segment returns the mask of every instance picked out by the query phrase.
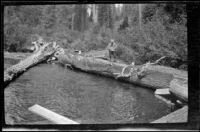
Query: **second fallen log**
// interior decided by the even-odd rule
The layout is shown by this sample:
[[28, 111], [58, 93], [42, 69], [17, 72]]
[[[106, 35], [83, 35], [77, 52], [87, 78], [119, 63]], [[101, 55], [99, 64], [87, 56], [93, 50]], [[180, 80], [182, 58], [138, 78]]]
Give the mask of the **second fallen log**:
[[55, 52], [59, 50], [60, 47], [54, 43], [44, 43], [44, 45], [39, 47], [38, 51], [34, 53], [26, 58], [20, 61], [19, 63], [8, 68], [4, 71], [4, 87], [6, 87], [12, 80], [25, 71], [31, 67], [34, 66], [39, 63], [46, 60], [53, 55], [54, 55]]
[[[144, 65], [129, 65], [121, 63], [117, 63], [93, 57], [82, 56], [80, 55], [75, 55], [71, 53], [66, 53], [55, 56], [58, 58], [59, 62], [65, 65], [65, 64], [69, 64], [73, 67], [81, 70], [86, 72], [98, 74], [105, 76], [112, 77], [116, 79], [117, 79], [140, 85], [146, 87], [150, 87], [154, 89], [168, 88], [171, 80], [173, 79], [173, 75], [168, 73], [156, 70], [155, 65], [150, 65], [146, 67], [145, 66], [145, 70], [142, 69], [144, 69]], [[122, 73], [122, 69], [124, 75], [129, 75], [127, 74], [132, 73], [128, 76], [118, 76]], [[161, 67], [163, 66], [159, 66], [159, 68]]]

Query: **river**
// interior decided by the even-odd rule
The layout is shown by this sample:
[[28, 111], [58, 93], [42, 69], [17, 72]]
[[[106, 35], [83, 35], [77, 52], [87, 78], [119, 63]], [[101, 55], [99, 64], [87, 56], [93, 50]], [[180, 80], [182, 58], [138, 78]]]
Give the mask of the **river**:
[[[31, 124], [35, 122], [45, 122], [45, 119], [27, 110], [36, 103], [50, 110], [74, 120], [85, 124], [112, 123], [148, 123], [164, 116], [171, 112], [170, 106], [161, 100], [155, 97], [153, 90], [136, 86], [130, 84], [117, 81], [113, 79], [78, 71], [68, 69], [56, 64], [39, 64], [39, 65], [30, 69], [6, 87], [4, 91], [5, 120], [7, 124]], [[4, 59], [4, 69], [18, 62], [18, 60], [8, 59]]]

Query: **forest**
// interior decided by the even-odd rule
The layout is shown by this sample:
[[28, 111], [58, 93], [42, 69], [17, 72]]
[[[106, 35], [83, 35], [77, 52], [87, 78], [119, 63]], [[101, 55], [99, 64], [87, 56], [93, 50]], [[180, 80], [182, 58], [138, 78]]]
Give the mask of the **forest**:
[[142, 64], [148, 61], [154, 61], [163, 56], [167, 57], [159, 63], [163, 65], [185, 70], [187, 70], [187, 21], [186, 4], [174, 4], [160, 3], [158, 4], [96, 4], [54, 5], [32, 5], [10, 6], [6, 6], [4, 9], [4, 51], [13, 52], [27, 52], [31, 45], [31, 42], [36, 40], [40, 35], [48, 41], [55, 41], [64, 48], [72, 50], [79, 50], [86, 52], [96, 50], [104, 50], [110, 41], [110, 39], [114, 39], [119, 45], [116, 52], [117, 54], [117, 58], [129, 64], [134, 61], [137, 65]]

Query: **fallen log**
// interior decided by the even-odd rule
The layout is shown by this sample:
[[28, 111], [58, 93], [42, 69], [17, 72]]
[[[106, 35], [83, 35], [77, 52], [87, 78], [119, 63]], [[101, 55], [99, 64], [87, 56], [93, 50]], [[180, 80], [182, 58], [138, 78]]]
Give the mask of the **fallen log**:
[[[145, 65], [129, 65], [121, 63], [112, 62], [98, 58], [94, 57], [90, 57], [79, 55], [75, 55], [71, 53], [65, 53], [63, 54], [59, 54], [56, 56], [61, 64], [65, 64], [69, 65], [69, 64], [74, 68], [75, 68], [91, 73], [99, 74], [105, 76], [111, 77], [116, 79], [121, 80], [135, 84], [146, 87], [150, 87], [154, 89], [169, 88], [171, 80], [173, 79], [173, 75], [166, 72], [159, 71], [155, 69], [154, 65], [151, 65], [151, 62], [149, 66]], [[124, 75], [120, 76], [122, 72], [123, 74]], [[124, 76], [127, 75], [130, 74], [129, 76]]]
[[4, 71], [4, 87], [6, 87], [12, 80], [25, 71], [31, 67], [36, 65], [41, 62], [43, 62], [43, 61], [48, 59], [50, 57], [57, 51], [59, 51], [60, 47], [54, 43], [45, 43], [44, 45], [39, 47], [38, 51], [24, 59], [22, 59], [19, 63], [8, 68]]
[[133, 63], [130, 65], [124, 64], [126, 63], [111, 62], [107, 60], [99, 58], [99, 56], [93, 56], [81, 54], [80, 55], [71, 53], [66, 51], [55, 44], [57, 43], [46, 43], [44, 42], [43, 44], [39, 42], [40, 48], [37, 47], [38, 50], [28, 57], [21, 61], [17, 64], [9, 68], [4, 71], [4, 84], [7, 84], [6, 85], [18, 75], [22, 73], [28, 69], [29, 68], [43, 61], [48, 59], [52, 56], [56, 57], [59, 61], [61, 63], [65, 65], [70, 66], [73, 68], [76, 68], [87, 72], [94, 73], [106, 76], [115, 78], [116, 79], [126, 81], [131, 83], [140, 85], [144, 87], [150, 87], [154, 89], [170, 88], [171, 87], [170, 83], [173, 79], [182, 78], [186, 79], [187, 78], [187, 74], [179, 71], [179, 70], [174, 69], [162, 66], [156, 65], [163, 57], [153, 63], [149, 62], [143, 65], [136, 65]]

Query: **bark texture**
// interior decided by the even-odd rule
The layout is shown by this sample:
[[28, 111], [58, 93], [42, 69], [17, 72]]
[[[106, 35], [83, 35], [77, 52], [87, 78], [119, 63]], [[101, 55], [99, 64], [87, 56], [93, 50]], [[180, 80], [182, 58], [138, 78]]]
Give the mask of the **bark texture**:
[[170, 83], [173, 79], [173, 74], [162, 71], [157, 69], [162, 69], [162, 66], [150, 65], [149, 66], [143, 65], [130, 65], [119, 63], [112, 62], [98, 58], [72, 54], [73, 53], [65, 53], [57, 56], [56, 57], [58, 58], [59, 62], [63, 64], [68, 66], [69, 64], [74, 68], [76, 68], [86, 72], [98, 74], [105, 76], [111, 77], [116, 79], [121, 80], [146, 87], [150, 87], [154, 89], [169, 88], [170, 84]]
[[29, 56], [24, 59], [22, 59], [19, 63], [8, 68], [4, 71], [4, 87], [8, 85], [12, 80], [25, 71], [31, 67], [37, 65], [37, 64], [46, 60], [53, 55], [54, 55], [54, 54], [58, 49], [59, 51], [59, 46], [56, 45], [52, 43], [47, 43], [45, 44], [39, 48], [39, 50], [33, 54]]

